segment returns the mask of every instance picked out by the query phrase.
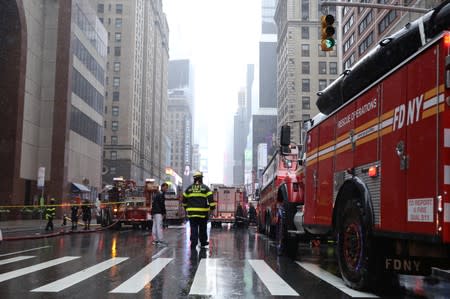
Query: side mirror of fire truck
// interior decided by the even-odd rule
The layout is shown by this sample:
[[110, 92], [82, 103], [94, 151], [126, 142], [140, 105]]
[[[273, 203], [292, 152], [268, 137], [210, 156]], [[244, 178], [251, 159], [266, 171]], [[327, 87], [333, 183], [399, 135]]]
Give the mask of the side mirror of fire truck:
[[281, 127], [280, 144], [283, 147], [287, 147], [289, 146], [291, 141], [290, 138], [290, 131], [291, 133], [290, 126], [288, 125], [284, 125]]

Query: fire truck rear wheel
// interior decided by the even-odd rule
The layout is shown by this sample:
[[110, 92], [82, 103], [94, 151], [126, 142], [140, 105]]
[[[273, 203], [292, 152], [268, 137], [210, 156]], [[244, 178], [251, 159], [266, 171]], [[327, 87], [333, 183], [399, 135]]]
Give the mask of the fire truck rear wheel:
[[337, 253], [339, 268], [343, 279], [347, 285], [354, 289], [361, 290], [368, 288], [369, 284], [369, 257], [368, 234], [368, 229], [364, 224], [358, 199], [353, 199], [345, 202], [338, 213], [337, 240]]

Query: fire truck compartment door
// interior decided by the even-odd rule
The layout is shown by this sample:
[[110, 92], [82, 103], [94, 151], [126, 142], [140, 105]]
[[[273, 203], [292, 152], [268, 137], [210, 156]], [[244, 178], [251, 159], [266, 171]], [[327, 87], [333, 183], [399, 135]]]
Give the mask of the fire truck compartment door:
[[403, 124], [406, 128], [406, 137], [405, 152], [407, 156], [406, 185], [406, 232], [435, 235], [436, 231], [436, 200], [438, 187], [437, 168], [438, 130], [439, 84], [443, 84], [443, 78], [438, 78], [438, 64], [439, 46], [435, 45], [424, 52], [408, 65], [408, 86], [405, 105], [405, 119]]

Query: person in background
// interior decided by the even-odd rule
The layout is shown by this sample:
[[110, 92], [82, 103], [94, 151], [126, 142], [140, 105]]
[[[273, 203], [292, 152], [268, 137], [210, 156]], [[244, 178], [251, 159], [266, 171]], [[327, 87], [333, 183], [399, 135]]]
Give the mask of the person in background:
[[83, 204], [82, 207], [82, 219], [84, 223], [84, 230], [88, 230], [90, 229], [91, 213], [91, 207], [88, 200], [86, 199]]
[[257, 220], [256, 210], [252, 203], [250, 203], [249, 208], [249, 214], [248, 212], [249, 220], [249, 224], [256, 224], [257, 222], [256, 218]]
[[152, 232], [153, 240], [153, 244], [167, 245], [163, 241], [163, 219], [166, 215], [165, 200], [165, 194], [168, 188], [168, 184], [164, 182], [161, 186], [161, 191], [156, 194], [153, 198], [152, 203], [152, 210], [151, 212], [153, 221]]
[[183, 194], [183, 207], [185, 208], [190, 224], [190, 232], [191, 249], [195, 249], [200, 239], [201, 248], [207, 248], [209, 244], [207, 233], [207, 223], [210, 210], [214, 209], [216, 205], [213, 198], [213, 193], [207, 185], [203, 184], [203, 176], [202, 172], [196, 171], [193, 176], [195, 182], [187, 188]]
[[79, 213], [79, 204], [75, 201], [74, 201], [71, 207], [71, 214], [72, 230], [76, 230], [77, 229], [77, 225]]
[[56, 214], [55, 200], [56, 199], [52, 198], [50, 200], [50, 205], [48, 205], [45, 209], [45, 217], [47, 221], [47, 224], [45, 229], [46, 231], [51, 230], [52, 232], [54, 228], [53, 221], [53, 220]]

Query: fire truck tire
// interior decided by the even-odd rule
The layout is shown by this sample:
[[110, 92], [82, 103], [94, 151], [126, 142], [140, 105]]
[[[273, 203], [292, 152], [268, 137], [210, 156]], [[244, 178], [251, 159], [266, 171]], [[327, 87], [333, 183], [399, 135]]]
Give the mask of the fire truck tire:
[[361, 290], [369, 288], [369, 278], [370, 274], [369, 263], [368, 229], [365, 225], [362, 218], [360, 205], [358, 199], [346, 200], [338, 212], [338, 217], [339, 221], [337, 227], [337, 256], [340, 272], [345, 283], [353, 289]]
[[287, 211], [283, 209], [279, 209], [277, 217], [278, 218], [276, 228], [276, 236], [277, 254], [281, 256], [282, 255], [294, 258], [297, 250], [297, 240], [288, 234], [287, 223]]

